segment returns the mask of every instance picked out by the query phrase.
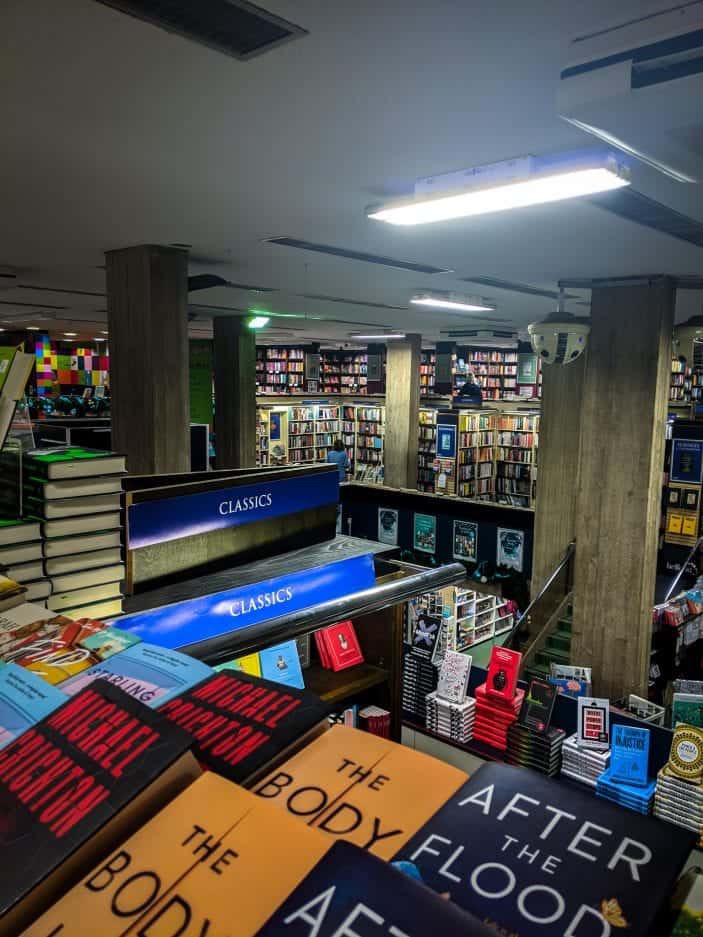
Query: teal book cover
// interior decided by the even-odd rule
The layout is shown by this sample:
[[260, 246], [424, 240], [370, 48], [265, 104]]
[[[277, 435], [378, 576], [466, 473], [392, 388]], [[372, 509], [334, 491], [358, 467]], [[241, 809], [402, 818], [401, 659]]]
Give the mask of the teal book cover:
[[212, 669], [200, 661], [179, 652], [141, 642], [118, 653], [82, 672], [61, 685], [62, 691], [72, 697], [96, 680], [105, 679], [139, 701], [153, 708], [157, 707], [202, 681], [213, 673]]
[[305, 688], [296, 642], [292, 640], [261, 651], [259, 655], [261, 668], [261, 675], [265, 678], [275, 682], [301, 689]]
[[703, 728], [703, 695], [694, 693], [674, 693], [672, 705], [672, 727], [674, 728], [679, 724], [686, 724]]
[[47, 716], [66, 701], [66, 696], [59, 690], [36, 675], [13, 663], [8, 663], [0, 669], [0, 750], [17, 737]]

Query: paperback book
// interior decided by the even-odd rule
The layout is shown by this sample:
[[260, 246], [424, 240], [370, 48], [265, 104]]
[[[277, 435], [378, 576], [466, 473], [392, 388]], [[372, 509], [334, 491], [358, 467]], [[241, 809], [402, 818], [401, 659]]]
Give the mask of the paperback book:
[[618, 724], [613, 724], [612, 730], [611, 757], [610, 761], [609, 776], [612, 781], [624, 783], [635, 786], [646, 786], [649, 782], [648, 766], [649, 760], [650, 730]]
[[556, 688], [547, 681], [539, 679], [532, 679], [529, 683], [518, 718], [519, 725], [538, 733], [546, 733], [550, 725], [557, 693]]
[[263, 649], [259, 652], [259, 658], [262, 676], [274, 682], [301, 689], [305, 686], [295, 639], [269, 648]]
[[47, 716], [66, 701], [66, 697], [57, 689], [44, 682], [39, 676], [29, 673], [14, 664], [8, 664], [0, 667], [0, 750], [6, 746], [29, 728]]
[[522, 653], [498, 646], [494, 646], [491, 651], [486, 684], [487, 693], [491, 696], [508, 701], [513, 700], [517, 686], [519, 670], [522, 657]]
[[437, 695], [451, 702], [460, 703], [465, 699], [467, 691], [472, 660], [472, 656], [447, 649], [439, 671], [437, 690]]
[[610, 748], [610, 704], [608, 699], [590, 697], [586, 698], [580, 697], [578, 701], [578, 711], [577, 734], [579, 743], [582, 747], [604, 750]]
[[676, 692], [673, 695], [672, 708], [672, 727], [676, 727], [679, 723], [703, 728], [703, 693], [696, 693]]

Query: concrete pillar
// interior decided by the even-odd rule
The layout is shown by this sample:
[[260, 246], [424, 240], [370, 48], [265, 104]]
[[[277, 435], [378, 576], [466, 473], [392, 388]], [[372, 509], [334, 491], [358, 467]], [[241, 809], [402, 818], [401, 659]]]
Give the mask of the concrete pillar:
[[216, 464], [217, 469], [256, 467], [256, 332], [248, 328], [244, 319], [232, 316], [218, 316], [213, 321], [215, 409], [214, 416]]
[[413, 334], [400, 341], [389, 341], [387, 347], [386, 382], [386, 410], [384, 452], [384, 480], [386, 485], [398, 488], [417, 488], [418, 427], [420, 394], [419, 377], [421, 335]]
[[110, 359], [110, 377], [113, 450], [126, 454], [128, 472], [140, 474], [171, 473], [190, 471], [189, 413], [189, 379], [187, 317], [187, 251], [168, 247], [141, 245], [106, 252], [106, 274]]
[[576, 536], [576, 497], [578, 488], [580, 428], [583, 383], [586, 357], [582, 356], [567, 365], [543, 365], [542, 400], [540, 422], [533, 558], [531, 590], [534, 597], [563, 556], [568, 545]]
[[630, 692], [647, 695], [665, 430], [671, 362], [671, 341], [676, 290], [671, 279], [660, 277], [621, 286], [609, 284], [593, 287], [591, 332], [585, 369], [581, 421], [579, 491], [577, 496], [574, 619], [571, 657], [573, 663], [593, 666], [595, 691], [599, 696], [616, 696]]

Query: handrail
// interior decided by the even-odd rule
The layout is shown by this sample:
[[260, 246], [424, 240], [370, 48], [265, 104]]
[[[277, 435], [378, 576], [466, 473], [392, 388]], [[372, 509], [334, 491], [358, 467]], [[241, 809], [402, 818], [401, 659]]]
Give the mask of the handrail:
[[282, 616], [207, 640], [195, 643], [179, 649], [210, 664], [214, 664], [253, 652], [271, 644], [276, 644], [348, 618], [368, 614], [405, 601], [418, 595], [462, 582], [466, 577], [466, 568], [461, 564], [456, 562], [385, 582], [364, 590], [318, 604], [288, 615]]
[[537, 594], [530, 602], [520, 617], [519, 621], [515, 622], [504, 643], [507, 645], [519, 627], [520, 623], [528, 618], [532, 610], [540, 601], [563, 570], [569, 563], [573, 557], [575, 552], [575, 541], [569, 542], [569, 544], [563, 557], [549, 576]]
[[667, 602], [676, 589], [680, 580], [688, 565], [693, 559], [694, 556], [703, 542], [703, 536], [698, 538], [687, 557], [670, 586], [665, 596], [662, 604]]

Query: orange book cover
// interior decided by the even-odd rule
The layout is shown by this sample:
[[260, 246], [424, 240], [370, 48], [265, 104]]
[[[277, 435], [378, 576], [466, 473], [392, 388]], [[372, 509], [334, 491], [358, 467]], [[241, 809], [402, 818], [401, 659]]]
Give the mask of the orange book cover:
[[465, 773], [432, 757], [371, 734], [343, 726], [335, 726], [271, 773], [253, 788], [254, 793], [288, 812], [299, 820], [335, 838], [341, 838], [369, 850], [380, 858], [389, 858], [469, 779]]
[[119, 937], [132, 922], [137, 920], [207, 855], [209, 849], [249, 811], [261, 804], [251, 793], [208, 771], [196, 780], [135, 834], [102, 861], [80, 882], [24, 932], [23, 937], [48, 937], [87, 933], [86, 921], [94, 928], [90, 933], [106, 937]]
[[246, 814], [220, 841], [213, 852], [196, 865], [136, 922], [123, 932], [123, 937], [172, 937], [183, 934], [236, 937], [252, 937], [330, 849], [333, 843], [319, 832], [306, 829], [293, 819], [243, 789], [242, 793], [253, 803]]

